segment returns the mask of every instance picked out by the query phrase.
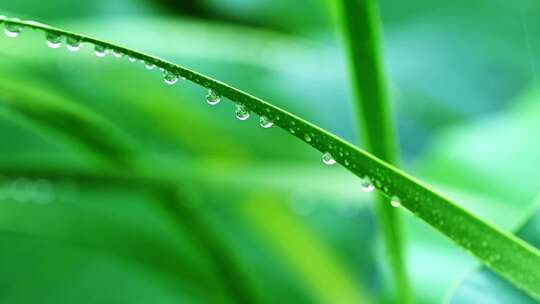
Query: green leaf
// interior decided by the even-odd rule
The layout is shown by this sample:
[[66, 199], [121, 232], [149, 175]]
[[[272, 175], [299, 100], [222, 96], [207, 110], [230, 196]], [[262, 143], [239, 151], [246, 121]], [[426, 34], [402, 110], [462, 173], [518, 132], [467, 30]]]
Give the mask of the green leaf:
[[[359, 123], [359, 130], [367, 146], [367, 150], [388, 163], [395, 163], [397, 159], [397, 152], [396, 143], [387, 94], [387, 86], [383, 70], [380, 46], [380, 25], [378, 8], [375, 0], [340, 0], [343, 27], [345, 35], [351, 70], [352, 85], [355, 93], [357, 116]], [[392, 208], [388, 199], [383, 196], [378, 196], [376, 209], [378, 221], [381, 229], [392, 274], [395, 297], [403, 303], [408, 303], [412, 301], [409, 281], [407, 275], [403, 245], [403, 235], [401, 219], [398, 212]]]
[[[472, 303], [517, 303], [528, 304], [539, 303], [531, 297], [531, 296], [515, 287], [498, 275], [486, 267], [480, 267], [482, 268], [466, 276], [451, 294], [448, 302], [449, 304]], [[516, 234], [519, 237], [524, 239], [537, 248], [540, 248], [540, 211], [536, 211], [530, 219], [520, 228]]]
[[262, 116], [266, 116], [278, 126], [322, 152], [328, 152], [341, 164], [359, 177], [369, 176], [378, 190], [388, 198], [398, 197], [404, 207], [478, 258], [490, 268], [535, 298], [540, 299], [540, 259], [538, 250], [516, 237], [500, 230], [474, 216], [421, 182], [394, 167], [324, 130], [260, 99], [213, 79], [170, 62], [110, 43], [85, 36], [39, 24], [8, 19], [3, 22], [12, 26], [16, 25], [74, 38], [122, 53], [155, 65], [204, 86]]

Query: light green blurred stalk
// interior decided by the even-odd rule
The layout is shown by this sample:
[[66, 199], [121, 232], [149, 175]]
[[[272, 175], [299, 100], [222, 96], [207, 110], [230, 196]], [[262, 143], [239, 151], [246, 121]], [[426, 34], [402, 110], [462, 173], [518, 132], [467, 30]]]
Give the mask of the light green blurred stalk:
[[[368, 151], [387, 162], [395, 164], [397, 160], [397, 148], [395, 135], [388, 98], [386, 81], [383, 69], [380, 41], [380, 31], [381, 26], [377, 4], [375, 0], [340, 0], [341, 20], [349, 63], [351, 83], [354, 92], [359, 134]], [[411, 303], [411, 294], [406, 269], [403, 245], [403, 234], [401, 221], [397, 210], [393, 208], [387, 198], [377, 195], [376, 211], [377, 219], [382, 233], [389, 265], [391, 269], [395, 291], [395, 296], [399, 299], [398, 303]]]

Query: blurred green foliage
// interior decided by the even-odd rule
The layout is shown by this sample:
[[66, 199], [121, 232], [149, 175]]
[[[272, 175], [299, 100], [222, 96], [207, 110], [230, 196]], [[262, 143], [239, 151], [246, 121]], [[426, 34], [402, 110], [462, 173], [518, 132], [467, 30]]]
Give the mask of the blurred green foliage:
[[[210, 109], [203, 101], [205, 92], [189, 83], [165, 87], [159, 73], [114, 57], [97, 58], [87, 46], [77, 53], [46, 48], [43, 36], [25, 31], [18, 39], [0, 38], [0, 257], [0, 302], [5, 303], [149, 303], [222, 303], [253, 300], [260, 302], [351, 303], [384, 301], [387, 272], [373, 220], [371, 197], [361, 192], [356, 178], [341, 168], [322, 168], [318, 154], [277, 129], [262, 130], [254, 122], [235, 121], [229, 104]], [[457, 1], [445, 3], [421, 0], [403, 2], [382, 0], [385, 48], [404, 167], [429, 182], [471, 211], [505, 229], [515, 229], [534, 212], [538, 192], [539, 118], [538, 85], [540, 39], [539, 3], [533, 0], [505, 1]], [[3, 0], [0, 14], [41, 21], [101, 37], [178, 62], [262, 97], [354, 142], [356, 136], [343, 56], [335, 22], [334, 1], [236, 0], [188, 1], [27, 1]], [[409, 265], [417, 303], [437, 303], [446, 298], [466, 303], [463, 293], [484, 296], [495, 285], [501, 300], [519, 293], [483, 271], [461, 280], [478, 267], [473, 259], [405, 211]], [[150, 181], [130, 180], [136, 171], [157, 171], [179, 182], [175, 187], [154, 186]], [[540, 235], [539, 225], [529, 225], [525, 237], [531, 242]], [[482, 276], [480, 287], [474, 277]]]

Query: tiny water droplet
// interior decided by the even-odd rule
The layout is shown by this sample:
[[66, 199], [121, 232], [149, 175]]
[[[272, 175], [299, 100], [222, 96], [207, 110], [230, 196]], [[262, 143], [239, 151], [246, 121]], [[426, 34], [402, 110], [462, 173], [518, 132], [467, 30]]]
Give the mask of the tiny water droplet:
[[170, 85], [174, 85], [178, 80], [178, 76], [172, 72], [168, 71], [167, 70], [164, 74], [163, 78], [165, 83]]
[[350, 164], [350, 163], [346, 158], [344, 161], [345, 166], [349, 166]]
[[113, 56], [117, 58], [120, 58], [124, 56], [124, 55], [121, 51], [114, 49], [112, 52]]
[[60, 35], [53, 33], [47, 32], [46, 35], [46, 43], [50, 48], [54, 48], [55, 49], [60, 47], [61, 46], [63, 37]]
[[291, 134], [295, 134], [297, 132], [294, 130], [295, 129], [291, 127], [289, 130]]
[[152, 63], [146, 63], [142, 62], [145, 64], [146, 69], [151, 70], [155, 68], [155, 65]]
[[265, 116], [261, 116], [260, 119], [260, 126], [264, 128], [269, 128], [273, 126], [273, 123], [270, 119]]
[[401, 200], [396, 196], [392, 196], [391, 200], [390, 202], [392, 207], [397, 208], [401, 206]]
[[14, 24], [6, 24], [5, 27], [5, 33], [8, 37], [13, 38], [17, 37], [22, 31], [22, 27], [20, 25]]
[[136, 62], [137, 59], [135, 57], [129, 56], [128, 57], [128, 61], [132, 62]]
[[305, 134], [304, 136], [304, 140], [307, 142], [311, 142], [312, 140], [311, 136], [309, 134]]
[[372, 183], [371, 182], [370, 178], [366, 176], [366, 177], [363, 178], [361, 182], [361, 189], [365, 192], [372, 192], [374, 189], [374, 187]]
[[327, 152], [322, 155], [322, 162], [327, 165], [334, 165], [336, 162], [332, 156], [329, 152]]
[[103, 57], [106, 56], [109, 51], [105, 46], [99, 45], [96, 44], [94, 49], [95, 55], [99, 57]]
[[236, 118], [243, 121], [248, 119], [250, 117], [250, 113], [246, 108], [245, 106], [241, 104], [237, 104], [236, 107], [235, 114]]
[[81, 41], [79, 38], [71, 37], [67, 37], [66, 40], [66, 46], [69, 51], [74, 52], [80, 50], [81, 45]]

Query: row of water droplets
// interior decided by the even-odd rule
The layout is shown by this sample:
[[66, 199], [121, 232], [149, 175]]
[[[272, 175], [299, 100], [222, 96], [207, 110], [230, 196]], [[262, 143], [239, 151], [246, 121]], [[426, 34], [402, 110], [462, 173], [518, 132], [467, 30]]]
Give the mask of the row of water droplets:
[[[360, 185], [361, 189], [365, 192], [372, 192], [375, 188], [371, 179], [369, 176], [365, 176], [361, 179], [361, 183]], [[330, 152], [325, 152], [322, 156], [322, 162], [326, 165], [332, 165], [336, 164], [336, 161]], [[391, 198], [390, 202], [391, 206], [396, 208], [401, 206], [401, 201], [399, 197], [395, 195], [394, 194]], [[351, 163], [347, 160], [344, 160], [345, 165], [348, 167]], [[340, 156], [344, 156], [342, 152], [340, 152]], [[386, 187], [385, 190], [387, 189]]]
[[[50, 48], [57, 49], [61, 47], [64, 42], [66, 47], [70, 52], [75, 52], [80, 50], [83, 44], [82, 38], [75, 36], [66, 36], [50, 31], [46, 31], [46, 43]], [[121, 58], [126, 55], [121, 51], [116, 49], [111, 49], [106, 46], [99, 44], [94, 44], [94, 52], [96, 56], [101, 58], [104, 57], [110, 53], [117, 58]], [[6, 23], [4, 27], [5, 35], [11, 38], [15, 38], [19, 36], [23, 29], [22, 25], [11, 23]], [[186, 79], [173, 72], [160, 68], [163, 73], [163, 79], [166, 84], [172, 85], [178, 82], [179, 79]], [[148, 70], [152, 70], [157, 66], [153, 63], [140, 60]], [[0, 22], [5, 20], [20, 21], [20, 19], [14, 18], [9, 19], [4, 16], [0, 16]], [[127, 56], [130, 62], [136, 62], [137, 58], [131, 56]], [[37, 24], [37, 22], [29, 22]], [[39, 24], [41, 26], [45, 26], [40, 24]]]
[[[51, 48], [57, 49], [61, 47], [64, 42], [68, 50], [73, 52], [80, 51], [82, 44], [81, 38], [74, 36], [64, 36], [50, 31], [46, 31], [46, 44]], [[22, 32], [22, 26], [17, 24], [9, 23], [5, 23], [5, 33], [8, 37], [15, 38]], [[235, 115], [237, 119], [244, 121], [250, 118], [251, 114], [245, 105], [237, 103], [235, 110]], [[178, 82], [180, 77], [173, 72], [160, 68], [163, 73], [163, 79], [166, 84], [173, 85]], [[209, 89], [206, 95], [206, 102], [212, 106], [219, 104], [222, 98], [215, 90]], [[94, 54], [99, 57], [104, 57], [112, 51], [104, 45], [94, 44]], [[375, 188], [369, 177], [365, 176], [361, 182], [361, 189], [366, 192], [372, 192]], [[266, 116], [259, 116], [259, 125], [264, 128], [268, 128], [272, 127], [274, 123]], [[334, 165], [336, 162], [330, 152], [327, 152], [322, 155], [322, 162], [327, 165]], [[391, 197], [391, 206], [396, 207], [401, 206], [400, 199], [396, 196]], [[153, 63], [140, 60], [148, 70], [152, 70], [156, 67]], [[117, 58], [122, 58], [125, 54], [118, 50], [112, 49], [113, 56]], [[308, 143], [312, 141], [312, 137], [306, 133], [303, 138]], [[131, 56], [127, 56], [130, 62], [136, 62], [137, 58]], [[293, 120], [293, 126], [289, 130], [292, 135], [296, 133]], [[350, 165], [349, 161], [345, 158], [344, 162], [346, 166]], [[0, 22], [7, 19], [5, 16], [0, 16]], [[13, 18], [12, 21], [20, 21], [16, 18]]]
[[[235, 109], [235, 117], [239, 120], [244, 121], [250, 118], [251, 114], [250, 110], [244, 105], [236, 102]], [[213, 89], [209, 89], [206, 95], [206, 101], [209, 105], [214, 106], [221, 102], [222, 97]], [[259, 116], [259, 123], [262, 128], [270, 128], [275, 124], [266, 116]]]

